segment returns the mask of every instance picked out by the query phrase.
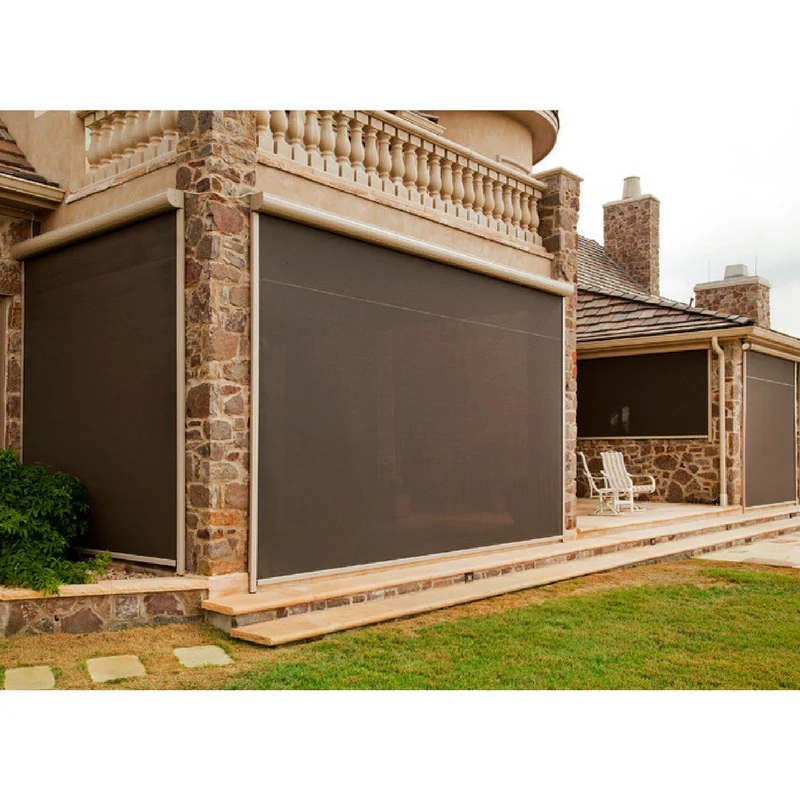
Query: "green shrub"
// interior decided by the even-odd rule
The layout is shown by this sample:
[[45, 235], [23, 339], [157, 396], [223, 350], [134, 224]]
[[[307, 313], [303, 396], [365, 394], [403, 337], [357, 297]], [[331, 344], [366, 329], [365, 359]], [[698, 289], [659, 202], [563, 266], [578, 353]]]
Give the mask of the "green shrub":
[[80, 481], [62, 473], [49, 473], [43, 467], [21, 464], [12, 448], [0, 449], [0, 585], [29, 588], [49, 593], [57, 593], [59, 584], [89, 583], [95, 580], [94, 572], [103, 573], [110, 561], [110, 556], [106, 554], [85, 560], [76, 560], [78, 555], [74, 548], [87, 535], [89, 506], [87, 493]]

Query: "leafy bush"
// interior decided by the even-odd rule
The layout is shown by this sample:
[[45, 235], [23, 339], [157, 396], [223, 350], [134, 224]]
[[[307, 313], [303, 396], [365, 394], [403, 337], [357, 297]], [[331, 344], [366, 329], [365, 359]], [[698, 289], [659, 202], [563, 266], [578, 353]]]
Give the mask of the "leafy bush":
[[87, 533], [89, 506], [87, 493], [80, 481], [62, 473], [49, 473], [43, 467], [21, 464], [12, 448], [0, 449], [0, 585], [29, 588], [49, 593], [57, 593], [59, 584], [89, 583], [95, 580], [94, 572], [103, 573], [111, 560], [108, 554], [80, 561], [74, 548]]

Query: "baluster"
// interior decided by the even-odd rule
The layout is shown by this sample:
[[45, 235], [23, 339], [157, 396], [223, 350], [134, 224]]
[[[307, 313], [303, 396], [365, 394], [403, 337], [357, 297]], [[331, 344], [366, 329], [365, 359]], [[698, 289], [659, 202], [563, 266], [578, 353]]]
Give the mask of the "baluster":
[[381, 181], [380, 185], [384, 192], [392, 192], [393, 186], [391, 179], [392, 160], [390, 147], [391, 139], [391, 135], [385, 131], [380, 131], [377, 136], [378, 140], [378, 175]]
[[286, 139], [286, 133], [288, 129], [288, 117], [285, 110], [272, 110], [270, 114], [270, 127], [274, 143], [274, 153], [287, 158], [291, 158], [291, 149]]
[[147, 123], [149, 119], [150, 111], [139, 111], [137, 115], [137, 123], [134, 130], [137, 144], [137, 151], [131, 163], [140, 164], [147, 160], [147, 152], [149, 145], [149, 136], [147, 130]]
[[441, 198], [444, 203], [444, 210], [449, 212], [449, 206], [451, 202], [453, 189], [452, 167], [452, 163], [446, 156], [442, 162], [442, 177]]
[[366, 128], [365, 137], [365, 154], [364, 163], [370, 187], [380, 188], [381, 182], [378, 173], [377, 168], [379, 161], [379, 156], [377, 142], [377, 131], [373, 125], [369, 124]]
[[422, 204], [430, 206], [432, 203], [428, 190], [430, 181], [430, 176], [428, 168], [428, 154], [424, 147], [421, 146], [417, 148], [417, 171], [418, 175], [416, 185], [420, 194]]
[[159, 151], [159, 146], [163, 137], [163, 130], [161, 120], [162, 112], [159, 110], [151, 110], [149, 116], [147, 123], [147, 131], [149, 139], [149, 147], [147, 153], [147, 159], [149, 160], [157, 156]]
[[87, 153], [88, 169], [87, 173], [90, 181], [93, 180], [93, 173], [100, 167], [100, 141], [101, 137], [100, 122], [94, 121], [89, 126], [89, 135], [90, 133], [89, 145]]
[[171, 152], [177, 150], [178, 134], [178, 110], [162, 111], [162, 124], [164, 131], [164, 142], [163, 147], [165, 152]]
[[347, 178], [352, 179], [353, 175], [353, 171], [350, 163], [351, 145], [349, 135], [349, 118], [344, 112], [340, 112], [335, 118], [337, 125], [335, 148], [335, 153], [338, 165], [338, 172], [340, 176]]
[[429, 156], [430, 170], [430, 177], [429, 190], [433, 207], [439, 209], [443, 209], [443, 203], [441, 197], [442, 182], [441, 163], [441, 156], [434, 152]]
[[513, 188], [511, 193], [512, 197], [512, 210], [511, 223], [513, 235], [520, 238], [522, 235], [522, 231], [520, 227], [520, 223], [522, 216], [522, 212], [520, 200], [520, 190], [517, 188]]
[[394, 186], [394, 194], [401, 197], [404, 191], [403, 186], [403, 181], [405, 174], [405, 166], [403, 152], [404, 143], [400, 138], [393, 137], [391, 143], [391, 161], [392, 163], [390, 176]]
[[487, 175], [483, 177], [484, 193], [484, 204], [483, 208], [487, 227], [492, 227], [492, 223], [494, 207], [493, 182], [492, 178]]
[[463, 170], [464, 197], [462, 202], [463, 206], [467, 213], [466, 218], [473, 221], [475, 217], [473, 210], [473, 205], [475, 197], [473, 178], [473, 170], [466, 166]]
[[520, 225], [522, 232], [522, 239], [529, 240], [529, 232], [531, 220], [531, 214], [530, 203], [531, 197], [527, 192], [523, 190], [520, 195], [521, 215]]
[[137, 148], [136, 131], [135, 131], [138, 120], [138, 113], [135, 111], [125, 111], [125, 123], [123, 135], [124, 157], [124, 164], [123, 169], [126, 169], [134, 165]]
[[484, 175], [483, 177], [477, 169], [474, 174], [474, 188], [475, 198], [473, 204], [473, 208], [477, 215], [476, 221], [481, 222], [480, 218], [484, 211], [484, 206], [485, 198], [483, 184]]
[[307, 155], [302, 141], [304, 129], [305, 113], [301, 110], [293, 110], [289, 112], [287, 136], [287, 140], [290, 150], [290, 158], [302, 164], [307, 164]]
[[112, 153], [111, 146], [111, 142], [113, 131], [112, 120], [110, 116], [105, 116], [100, 123], [101, 135], [98, 155], [100, 160], [100, 167], [98, 179], [104, 178], [111, 174]]
[[364, 184], [368, 183], [368, 178], [364, 169], [365, 148], [363, 138], [363, 132], [364, 122], [356, 118], [352, 118], [350, 125], [351, 163], [354, 173], [354, 178], [356, 182]]
[[454, 213], [458, 216], [464, 216], [464, 210], [462, 204], [464, 195], [463, 174], [463, 165], [456, 162], [453, 165], [453, 186], [452, 199], [453, 209], [450, 213]]
[[269, 153], [273, 152], [274, 145], [269, 127], [270, 110], [261, 110], [256, 112], [257, 136], [257, 148], [265, 151]]
[[323, 167], [326, 171], [338, 174], [334, 152], [335, 142], [336, 140], [333, 121], [334, 111], [330, 110], [326, 111], [320, 111], [320, 151], [323, 161]]
[[113, 165], [112, 172], [118, 172], [122, 170], [121, 160], [124, 156], [125, 145], [124, 144], [124, 129], [125, 121], [124, 112], [115, 111], [112, 115], [112, 134], [110, 142], [111, 156]]
[[403, 181], [405, 192], [404, 196], [412, 201], [418, 202], [420, 198], [416, 187], [416, 183], [418, 175], [417, 170], [416, 146], [410, 142], [404, 143], [404, 153], [405, 173]]
[[324, 163], [320, 151], [320, 144], [321, 134], [319, 126], [319, 112], [315, 110], [306, 110], [305, 115], [305, 121], [304, 142], [307, 153], [307, 164], [315, 169], [324, 170]]
[[495, 222], [493, 226], [494, 230], [503, 231], [502, 220], [504, 208], [503, 191], [503, 183], [499, 180], [493, 180], [494, 192], [494, 211], [493, 215]]
[[535, 191], [531, 197], [530, 204], [531, 220], [529, 228], [529, 234], [533, 243], [541, 245], [542, 241], [538, 231], [539, 224], [538, 203], [540, 196]]
[[513, 204], [512, 201], [512, 188], [510, 184], [506, 182], [503, 187], [503, 197], [504, 207], [502, 219], [504, 226], [504, 232], [509, 233], [513, 233], [512, 226]]

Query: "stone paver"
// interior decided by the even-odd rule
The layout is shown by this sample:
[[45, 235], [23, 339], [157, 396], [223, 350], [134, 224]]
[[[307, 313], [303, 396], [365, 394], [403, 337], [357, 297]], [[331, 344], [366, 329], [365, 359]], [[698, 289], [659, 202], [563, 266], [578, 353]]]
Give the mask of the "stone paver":
[[183, 667], [196, 667], [209, 665], [216, 666], [224, 666], [232, 663], [231, 659], [223, 649], [217, 646], [193, 646], [195, 647], [177, 648], [172, 651]]
[[4, 689], [8, 690], [43, 690], [55, 688], [55, 677], [50, 666], [35, 666], [29, 667], [7, 669], [5, 673]]
[[87, 660], [86, 664], [92, 681], [96, 683], [105, 682], [120, 678], [144, 676], [146, 672], [138, 657], [134, 655], [123, 655], [91, 659]]
[[729, 549], [706, 554], [699, 557], [709, 560], [790, 567], [800, 569], [800, 532], [793, 532], [776, 537]]

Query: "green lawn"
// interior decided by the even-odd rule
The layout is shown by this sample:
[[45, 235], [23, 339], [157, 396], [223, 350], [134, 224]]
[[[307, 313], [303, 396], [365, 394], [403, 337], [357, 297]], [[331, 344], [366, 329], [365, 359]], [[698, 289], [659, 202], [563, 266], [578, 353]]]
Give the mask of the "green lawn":
[[389, 626], [346, 633], [284, 651], [282, 657], [251, 665], [224, 686], [232, 689], [800, 689], [800, 575], [787, 571], [759, 571], [702, 567], [693, 571], [705, 586], [698, 585], [691, 575], [670, 585], [635, 585], [553, 596], [542, 602], [478, 616], [461, 613], [433, 625]]

